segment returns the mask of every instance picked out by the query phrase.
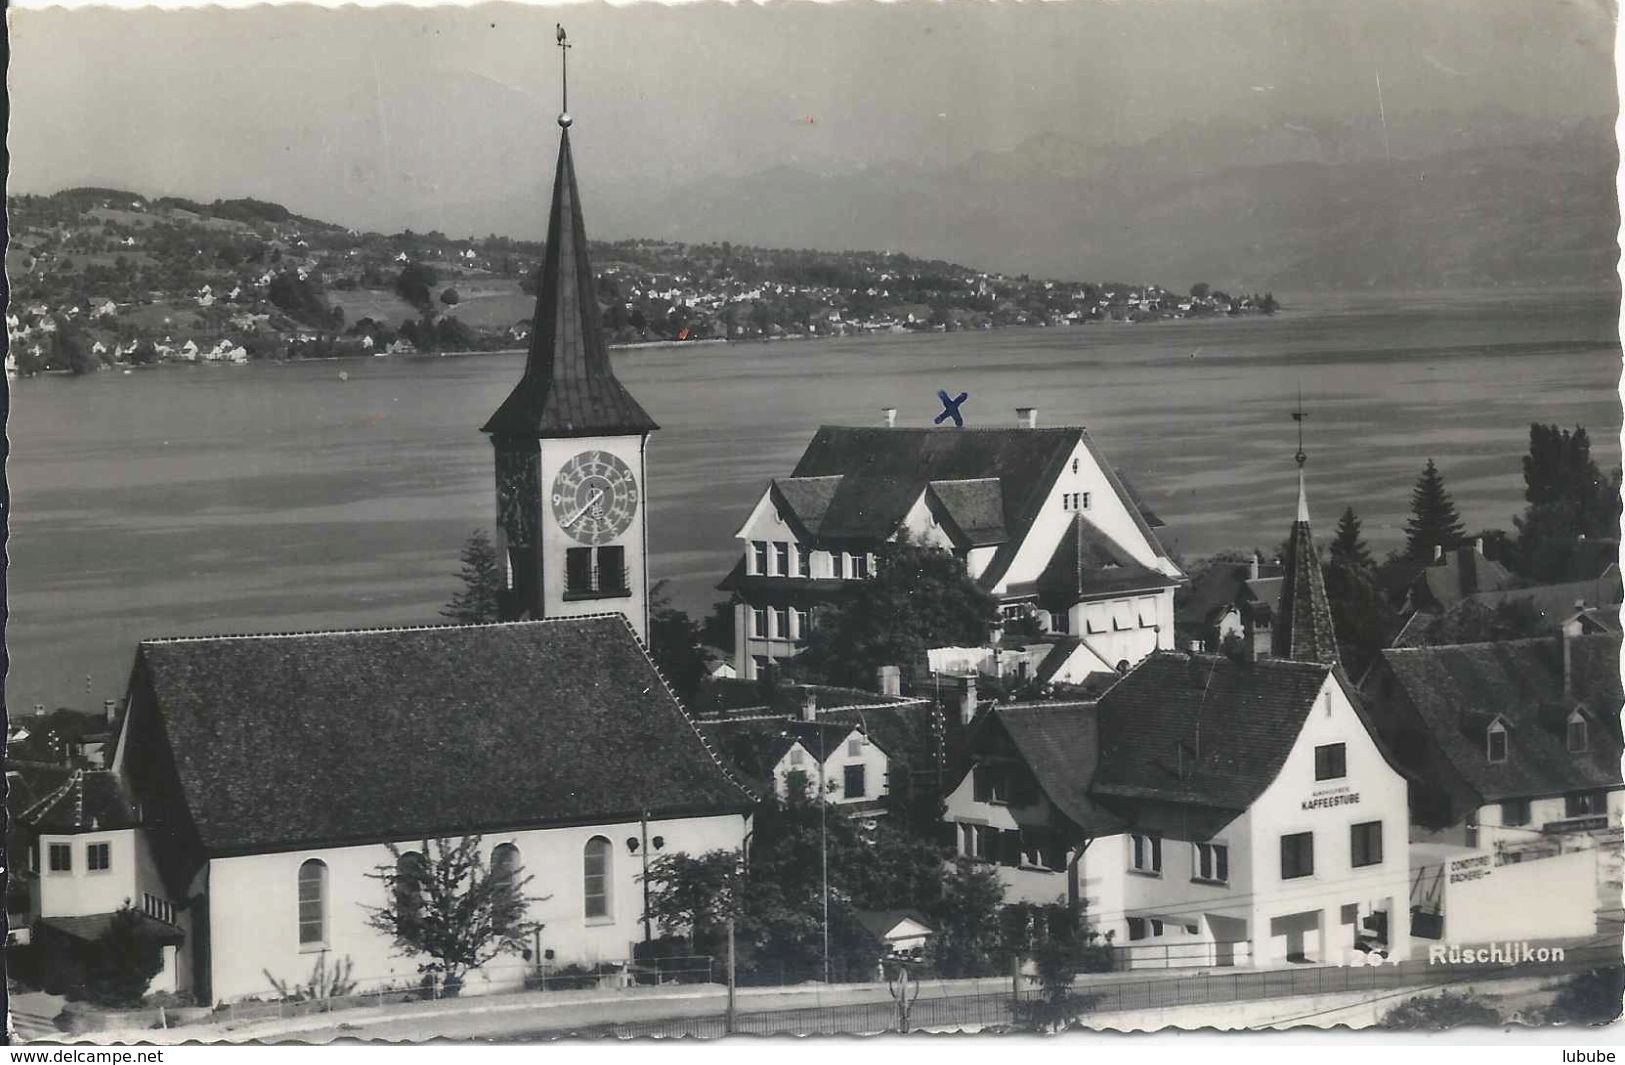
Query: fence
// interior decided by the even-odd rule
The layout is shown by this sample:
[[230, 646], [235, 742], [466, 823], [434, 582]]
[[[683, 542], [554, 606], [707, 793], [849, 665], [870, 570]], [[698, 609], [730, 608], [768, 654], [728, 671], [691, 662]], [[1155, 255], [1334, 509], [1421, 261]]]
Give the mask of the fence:
[[265, 996], [246, 998], [219, 1007], [209, 1015], [210, 1022], [231, 1024], [273, 1018], [286, 1018], [412, 1002], [428, 1002], [513, 991], [556, 992], [601, 989], [614, 990], [679, 983], [715, 983], [725, 978], [718, 958], [688, 955], [631, 960], [619, 959], [590, 964], [520, 963], [487, 966], [465, 978], [461, 986], [449, 987], [437, 980], [395, 976], [353, 981], [344, 994], [312, 993], [305, 987], [285, 996], [269, 990]]
[[[1429, 964], [1425, 959], [1361, 967], [1326, 966], [1078, 984], [1071, 998], [1083, 1020], [1094, 1014], [1147, 1011], [1293, 997], [1396, 990], [1453, 983], [1537, 976], [1556, 977], [1621, 963], [1621, 950], [1616, 942], [1567, 947], [1564, 959], [1531, 966], [1471, 964]], [[766, 1035], [870, 1034], [901, 1029], [901, 1018], [896, 1001], [871, 1001], [817, 1007], [740, 1012], [733, 1027], [736, 1033]], [[921, 996], [909, 1009], [908, 1030], [1003, 1027], [1017, 1024], [1022, 1014], [1042, 1001], [1038, 989], [958, 995]], [[724, 1013], [568, 1029], [584, 1037], [716, 1038], [728, 1033]]]

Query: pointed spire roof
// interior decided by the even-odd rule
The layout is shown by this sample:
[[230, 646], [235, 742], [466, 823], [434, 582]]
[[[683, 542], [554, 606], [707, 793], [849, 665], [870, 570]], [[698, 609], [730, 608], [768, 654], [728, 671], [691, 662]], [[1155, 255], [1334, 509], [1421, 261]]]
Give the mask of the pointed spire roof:
[[646, 433], [659, 427], [614, 375], [604, 342], [571, 151], [568, 114], [560, 115], [561, 136], [545, 251], [526, 367], [520, 382], [482, 429], [495, 435], [533, 438]]
[[1311, 533], [1303, 469], [1305, 458], [1301, 449], [1297, 455], [1299, 483], [1297, 516], [1290, 532], [1286, 556], [1283, 560], [1283, 577], [1272, 637], [1272, 655], [1277, 658], [1341, 666], [1320, 559]]

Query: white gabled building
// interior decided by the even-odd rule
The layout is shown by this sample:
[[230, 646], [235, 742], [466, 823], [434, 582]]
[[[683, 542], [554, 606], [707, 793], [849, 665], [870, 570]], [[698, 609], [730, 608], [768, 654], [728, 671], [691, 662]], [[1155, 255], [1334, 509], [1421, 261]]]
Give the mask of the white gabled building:
[[898, 428], [891, 425], [869, 428], [825, 426], [818, 431], [790, 476], [772, 480], [738, 531], [743, 556], [721, 587], [737, 594], [735, 663], [741, 677], [754, 678], [768, 665], [798, 652], [812, 612], [873, 572], [878, 548], [901, 537], [951, 551], [996, 599], [1005, 618], [1036, 617], [1042, 629], [1075, 638], [1083, 648], [1067, 675], [1106, 672], [1137, 662], [1153, 649], [1174, 647], [1173, 590], [1184, 578], [1152, 531], [1160, 523], [1105, 460], [1083, 427], [1038, 429], [1035, 410], [1022, 409], [1019, 429]]
[[[83, 801], [55, 800], [34, 817], [41, 926], [59, 934], [58, 964], [70, 966], [126, 897], [146, 913], [151, 933], [170, 948], [160, 985], [211, 1003], [273, 993], [266, 974], [295, 983], [309, 976], [318, 959], [349, 961], [362, 988], [418, 984], [417, 964], [368, 923], [368, 909], [386, 902], [376, 872], [392, 860], [386, 845], [420, 852], [426, 840], [481, 835], [486, 863], [534, 875], [528, 919], [544, 923], [536, 945], [560, 966], [626, 960], [644, 936], [641, 876], [653, 856], [743, 847], [756, 797], [725, 770], [663, 681], [624, 617], [603, 616], [505, 624], [146, 641], [137, 654], [112, 771], [76, 776]], [[515, 954], [470, 975], [466, 993], [517, 987], [528, 966]]]

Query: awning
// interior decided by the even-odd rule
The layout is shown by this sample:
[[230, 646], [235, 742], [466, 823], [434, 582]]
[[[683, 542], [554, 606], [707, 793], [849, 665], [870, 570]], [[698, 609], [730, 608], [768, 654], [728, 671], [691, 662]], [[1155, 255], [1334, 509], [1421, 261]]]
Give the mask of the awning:
[[[84, 916], [66, 917], [57, 916], [40, 918], [40, 924], [68, 936], [89, 943], [97, 941], [110, 927], [114, 914], [110, 912]], [[184, 935], [179, 928], [143, 914], [138, 913], [137, 931], [142, 937], [151, 939], [165, 945], [176, 945], [184, 942]]]

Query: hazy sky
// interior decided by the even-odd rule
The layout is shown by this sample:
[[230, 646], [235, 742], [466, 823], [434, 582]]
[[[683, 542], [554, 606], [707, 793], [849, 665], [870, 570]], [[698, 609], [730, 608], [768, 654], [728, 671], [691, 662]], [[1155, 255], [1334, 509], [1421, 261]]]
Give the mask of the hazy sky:
[[1489, 107], [1546, 119], [1613, 113], [1613, 6], [1601, 0], [1251, 0], [1069, 3], [936, 3], [534, 7], [500, 3], [462, 8], [333, 10], [287, 4], [230, 11], [11, 10], [11, 189], [38, 193], [90, 182], [206, 199], [253, 194], [332, 221], [373, 228], [496, 228], [521, 237], [541, 234], [556, 131], [559, 59], [552, 26], [562, 19], [570, 33], [577, 158], [595, 236], [618, 236], [618, 209], [669, 184], [788, 165], [821, 172], [870, 166], [948, 164], [1050, 132], [1089, 143], [1136, 142], [1178, 123], [1243, 119], [1261, 125], [1322, 120], [1368, 121], [1378, 112], [1377, 76], [1390, 120], [1424, 109], [1466, 114]]

